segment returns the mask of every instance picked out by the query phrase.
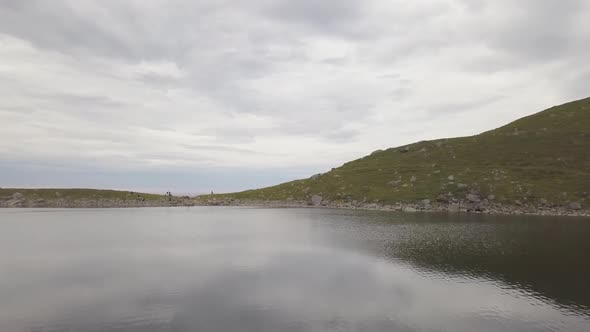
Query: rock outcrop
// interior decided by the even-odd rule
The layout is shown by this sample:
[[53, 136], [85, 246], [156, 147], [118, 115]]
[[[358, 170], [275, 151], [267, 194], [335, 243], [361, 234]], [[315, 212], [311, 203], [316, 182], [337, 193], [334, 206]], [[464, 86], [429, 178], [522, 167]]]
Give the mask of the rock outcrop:
[[316, 206], [316, 207], [321, 205], [323, 198], [321, 196], [317, 195], [312, 195], [309, 201], [309, 205]]

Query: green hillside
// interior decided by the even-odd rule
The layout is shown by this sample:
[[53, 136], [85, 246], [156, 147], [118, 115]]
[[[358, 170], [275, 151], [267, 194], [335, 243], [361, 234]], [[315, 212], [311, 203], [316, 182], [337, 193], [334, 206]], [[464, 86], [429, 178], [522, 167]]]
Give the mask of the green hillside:
[[267, 200], [304, 200], [315, 194], [331, 201], [349, 201], [353, 200], [386, 204], [397, 202], [411, 202], [424, 199], [444, 201], [448, 197], [464, 198], [471, 192], [502, 203], [544, 204], [573, 202], [590, 203], [590, 98], [551, 108], [518, 120], [503, 127], [474, 136], [420, 142], [406, 146], [377, 151], [360, 159], [349, 162], [329, 172], [306, 179], [294, 181], [267, 188], [223, 195], [240, 199]]

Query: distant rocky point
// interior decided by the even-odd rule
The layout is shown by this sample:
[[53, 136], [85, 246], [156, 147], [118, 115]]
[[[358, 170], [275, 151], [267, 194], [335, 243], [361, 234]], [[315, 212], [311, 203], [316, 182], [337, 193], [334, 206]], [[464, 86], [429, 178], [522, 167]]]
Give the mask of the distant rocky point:
[[133, 192], [129, 191], [100, 190], [92, 189], [20, 189], [0, 188], [0, 207], [7, 208], [36, 208], [40, 207], [47, 208], [95, 208], [140, 207], [183, 206], [189, 206], [194, 205], [193, 200], [186, 196], [180, 197], [168, 195], [159, 195]]

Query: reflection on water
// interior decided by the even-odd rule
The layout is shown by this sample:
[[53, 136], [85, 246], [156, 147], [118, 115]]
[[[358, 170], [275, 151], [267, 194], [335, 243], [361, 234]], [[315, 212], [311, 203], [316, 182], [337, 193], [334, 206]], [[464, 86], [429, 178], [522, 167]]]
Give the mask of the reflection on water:
[[153, 209], [81, 210], [0, 210], [0, 331], [557, 331], [590, 331], [590, 266], [584, 255], [589, 252], [590, 220], [567, 218], [460, 216], [295, 209], [192, 208], [159, 208]]

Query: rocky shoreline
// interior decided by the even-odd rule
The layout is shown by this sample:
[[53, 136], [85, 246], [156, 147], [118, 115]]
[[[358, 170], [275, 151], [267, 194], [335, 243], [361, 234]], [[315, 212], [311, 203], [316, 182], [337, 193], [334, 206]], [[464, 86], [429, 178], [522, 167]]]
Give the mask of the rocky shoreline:
[[152, 200], [130, 199], [85, 198], [72, 200], [60, 198], [48, 200], [40, 199], [29, 199], [16, 192], [9, 200], [0, 200], [0, 208], [121, 208], [195, 206], [234, 206], [272, 208], [317, 208], [363, 210], [413, 212], [434, 212], [469, 213], [508, 215], [533, 215], [590, 217], [590, 210], [582, 208], [581, 204], [571, 203], [566, 206], [545, 204], [535, 206], [530, 204], [508, 205], [472, 197], [463, 200], [451, 202], [445, 202], [425, 200], [413, 203], [406, 203], [384, 204], [353, 201], [349, 202], [335, 201], [328, 201], [317, 195], [312, 195], [306, 200], [275, 201], [271, 200], [243, 200], [232, 198], [221, 198], [202, 196], [191, 198], [187, 196], [181, 197], [172, 196], [165, 199]]
[[490, 215], [525, 215], [558, 216], [590, 217], [590, 210], [584, 209], [578, 204], [572, 204], [569, 206], [535, 206], [523, 204], [521, 205], [509, 205], [497, 203], [492, 203], [488, 201], [472, 202], [467, 200], [450, 203], [432, 202], [425, 200], [415, 203], [406, 203], [386, 204], [354, 202], [332, 202], [323, 200], [319, 197], [312, 197], [307, 201], [242, 200], [230, 198], [216, 199], [218, 198], [202, 198], [195, 200], [195, 205], [200, 206], [237, 206], [271, 208], [316, 208], [383, 211], [416, 212], [436, 212], [459, 213], [492, 214]]

